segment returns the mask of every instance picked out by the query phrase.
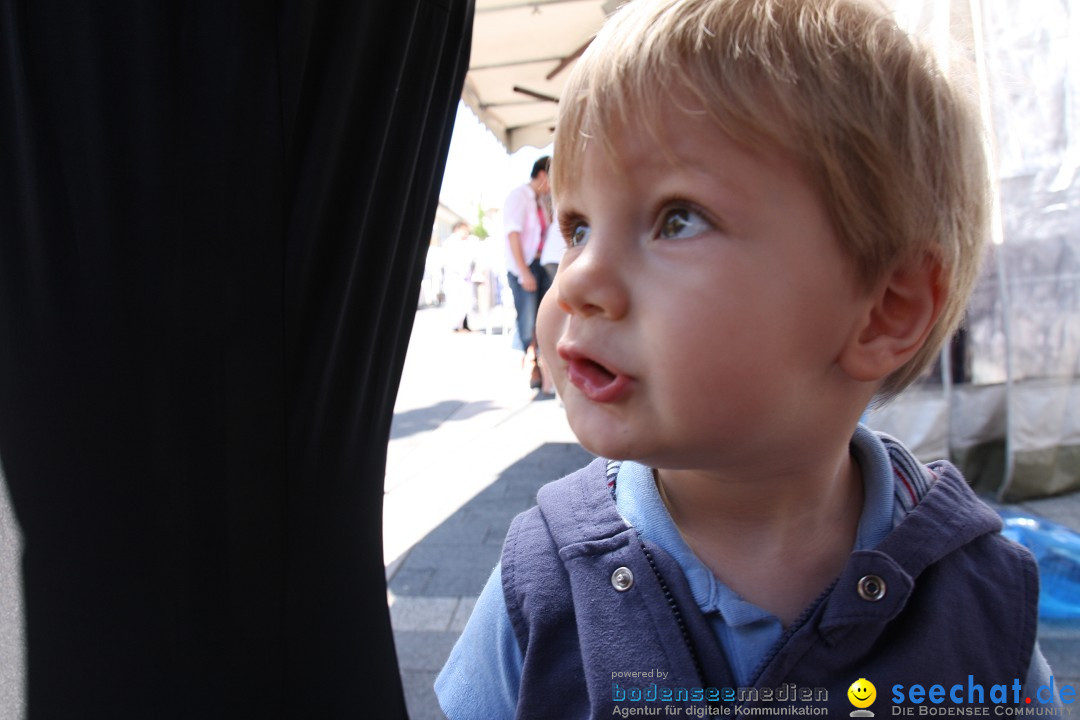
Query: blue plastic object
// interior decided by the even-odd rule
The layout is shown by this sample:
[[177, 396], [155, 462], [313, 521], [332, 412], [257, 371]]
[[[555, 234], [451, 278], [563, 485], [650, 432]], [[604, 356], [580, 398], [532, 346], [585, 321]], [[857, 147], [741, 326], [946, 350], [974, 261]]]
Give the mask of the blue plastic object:
[[1040, 573], [1040, 589], [1039, 612], [1040, 620], [1080, 620], [1080, 534], [1068, 528], [1045, 519], [1009, 510], [998, 510], [1004, 522], [1003, 535], [1028, 548], [1036, 558]]

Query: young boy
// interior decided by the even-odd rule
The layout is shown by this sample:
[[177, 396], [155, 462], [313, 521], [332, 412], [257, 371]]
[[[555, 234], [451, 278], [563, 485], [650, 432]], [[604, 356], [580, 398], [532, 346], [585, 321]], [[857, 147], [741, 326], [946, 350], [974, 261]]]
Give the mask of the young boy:
[[514, 520], [497, 568], [435, 687], [448, 718], [625, 716], [629, 711], [683, 717], [738, 713], [898, 715], [891, 705], [923, 705], [960, 714], [971, 705], [1023, 705], [1051, 676], [1035, 644], [1037, 573], [1029, 554], [999, 536], [1000, 523], [947, 462], [921, 466], [900, 443], [857, 425], [865, 406], [897, 394], [926, 368], [960, 319], [987, 232], [987, 166], [977, 114], [933, 62], [879, 7], [851, 0], [633, 0], [611, 20], [579, 62], [563, 95], [557, 130], [553, 184], [560, 225], [569, 246], [540, 314], [538, 332], [573, 429], [583, 446], [603, 459], [541, 490], [536, 507]]

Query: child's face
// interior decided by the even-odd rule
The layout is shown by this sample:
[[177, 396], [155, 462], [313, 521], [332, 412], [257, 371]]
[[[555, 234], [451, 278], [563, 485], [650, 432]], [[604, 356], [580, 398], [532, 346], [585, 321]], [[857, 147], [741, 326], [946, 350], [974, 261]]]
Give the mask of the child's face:
[[712, 468], [750, 463], [815, 442], [838, 421], [830, 394], [843, 378], [835, 362], [866, 306], [819, 198], [796, 162], [773, 148], [744, 149], [698, 116], [668, 111], [661, 118], [669, 154], [644, 130], [621, 131], [613, 139], [620, 158], [613, 164], [594, 140], [570, 188], [559, 188], [558, 212], [565, 236], [576, 244], [565, 253], [554, 285], [541, 305], [538, 332], [544, 357], [550, 364], [572, 427], [585, 447], [606, 457], [641, 460], [659, 468]]

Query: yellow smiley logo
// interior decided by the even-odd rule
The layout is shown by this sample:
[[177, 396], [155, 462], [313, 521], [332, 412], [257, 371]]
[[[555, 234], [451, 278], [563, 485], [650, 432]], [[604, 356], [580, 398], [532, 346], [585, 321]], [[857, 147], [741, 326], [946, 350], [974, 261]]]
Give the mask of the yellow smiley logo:
[[849, 687], [847, 695], [852, 705], [857, 708], [864, 709], [872, 705], [876, 698], [876, 688], [872, 683], [864, 678], [860, 678]]

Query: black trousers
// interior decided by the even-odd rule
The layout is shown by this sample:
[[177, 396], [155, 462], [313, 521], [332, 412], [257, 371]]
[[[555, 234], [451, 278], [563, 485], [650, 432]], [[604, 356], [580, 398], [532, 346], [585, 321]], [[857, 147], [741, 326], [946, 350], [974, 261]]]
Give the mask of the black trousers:
[[21, 590], [25, 613], [26, 701], [29, 718], [343, 718], [406, 716], [386, 606], [381, 543], [382, 481], [389, 428], [455, 110], [468, 60], [472, 0], [383, 0], [242, 2], [238, 0], [0, 0], [0, 463], [23, 539]]

